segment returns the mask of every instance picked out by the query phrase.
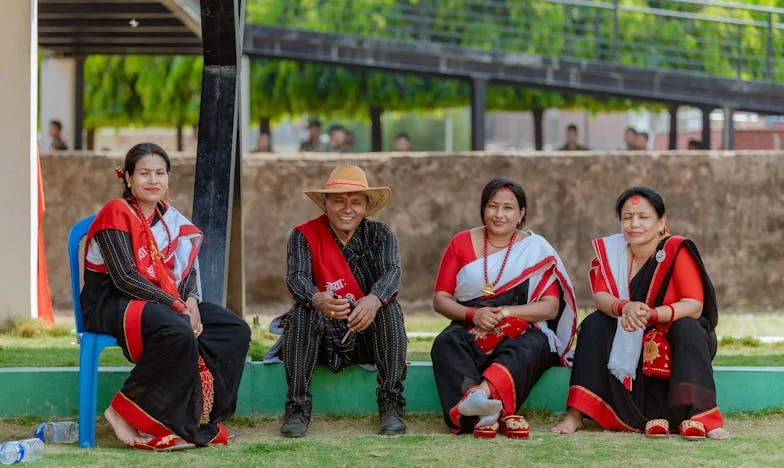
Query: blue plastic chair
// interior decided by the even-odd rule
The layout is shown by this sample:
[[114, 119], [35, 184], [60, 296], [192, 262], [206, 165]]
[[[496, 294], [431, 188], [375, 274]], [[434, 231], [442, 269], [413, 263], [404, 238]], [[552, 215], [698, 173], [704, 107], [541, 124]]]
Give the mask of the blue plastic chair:
[[79, 406], [79, 443], [81, 448], [91, 448], [95, 446], [98, 375], [99, 356], [105, 347], [117, 345], [116, 340], [113, 336], [85, 331], [79, 297], [80, 293], [80, 270], [79, 249], [81, 240], [87, 235], [89, 228], [96, 215], [92, 215], [79, 221], [71, 228], [68, 238], [68, 249], [71, 279], [73, 305], [77, 334], [77, 340], [80, 344]]

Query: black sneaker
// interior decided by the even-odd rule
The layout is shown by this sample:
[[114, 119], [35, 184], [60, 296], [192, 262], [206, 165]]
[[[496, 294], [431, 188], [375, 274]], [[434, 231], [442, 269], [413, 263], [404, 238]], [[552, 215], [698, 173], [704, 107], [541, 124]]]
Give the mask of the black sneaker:
[[304, 437], [306, 434], [309, 421], [309, 414], [299, 405], [295, 403], [287, 403], [284, 418], [284, 422], [280, 428], [280, 432], [283, 437], [294, 438]]
[[404, 416], [403, 406], [400, 402], [394, 401], [383, 400], [379, 402], [380, 423], [381, 427], [379, 434], [384, 435], [398, 435], [405, 434], [407, 430], [407, 426], [403, 418]]

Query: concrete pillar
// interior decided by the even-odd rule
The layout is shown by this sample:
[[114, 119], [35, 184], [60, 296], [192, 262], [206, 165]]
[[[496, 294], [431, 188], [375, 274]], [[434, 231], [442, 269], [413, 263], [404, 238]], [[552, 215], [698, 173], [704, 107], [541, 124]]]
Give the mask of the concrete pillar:
[[728, 150], [734, 150], [735, 148], [734, 114], [734, 110], [725, 106], [723, 109], [724, 115], [723, 140], [723, 149]]
[[62, 137], [70, 149], [74, 149], [76, 140], [75, 135], [75, 112], [76, 60], [71, 57], [66, 58], [56, 57], [47, 57], [41, 60], [40, 112], [41, 134], [41, 142], [40, 149], [42, 153], [49, 153], [51, 145], [51, 139], [49, 135], [49, 122], [54, 119], [60, 121], [63, 126]]
[[3, 0], [3, 13], [0, 17], [0, 55], [3, 59], [3, 65], [0, 69], [0, 126], [0, 139], [3, 143], [4, 167], [0, 174], [0, 216], [5, 227], [0, 230], [0, 243], [3, 251], [0, 272], [0, 324], [9, 318], [27, 319], [37, 316], [37, 174], [36, 129], [37, 103], [37, 0]]

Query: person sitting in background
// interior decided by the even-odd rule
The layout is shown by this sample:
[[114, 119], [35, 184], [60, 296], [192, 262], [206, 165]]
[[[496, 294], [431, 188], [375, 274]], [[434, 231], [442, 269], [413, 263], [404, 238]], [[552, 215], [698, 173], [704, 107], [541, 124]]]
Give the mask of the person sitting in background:
[[411, 151], [411, 139], [409, 135], [405, 132], [401, 132], [396, 135], [393, 146], [393, 150], [399, 152], [407, 152]]
[[271, 135], [269, 131], [264, 130], [260, 132], [257, 138], [257, 144], [253, 151], [257, 153], [262, 152], [273, 152], [271, 144]]
[[624, 132], [624, 141], [626, 146], [626, 150], [635, 150], [639, 149], [638, 146], [638, 132], [632, 127], [627, 127]]
[[667, 436], [674, 427], [685, 439], [725, 439], [731, 436], [723, 427], [723, 418], [716, 401], [715, 385], [711, 362], [717, 350], [715, 330], [718, 319], [715, 291], [694, 242], [686, 238], [669, 234], [663, 198], [655, 191], [646, 187], [633, 187], [624, 191], [616, 201], [615, 210], [620, 222], [620, 233], [594, 240], [593, 245], [596, 255], [591, 264], [589, 276], [597, 310], [588, 315], [580, 325], [567, 401], [566, 418], [552, 430], [557, 433], [570, 434], [583, 428], [583, 415], [588, 416], [607, 430], [641, 432], [650, 437]]
[[144, 143], [130, 148], [117, 175], [123, 179], [123, 198], [111, 200], [103, 206], [90, 227], [85, 244], [84, 284], [80, 297], [86, 330], [115, 337], [125, 356], [136, 365], [104, 414], [119, 440], [128, 445], [145, 450], [161, 450], [188, 443], [199, 445], [228, 444], [228, 434], [222, 422], [232, 416], [236, 407], [238, 390], [250, 341], [250, 329], [244, 320], [223, 307], [200, 301], [199, 267], [197, 258], [203, 239], [202, 232], [166, 201], [171, 165], [167, 153], [156, 144]]
[[301, 143], [299, 150], [309, 152], [321, 152], [326, 150], [325, 145], [320, 141], [321, 133], [321, 122], [317, 119], [310, 119], [307, 129], [308, 133], [308, 139]]
[[578, 144], [578, 127], [574, 124], [568, 124], [566, 131], [566, 141], [564, 145], [558, 150], [563, 151], [585, 151], [590, 149], [586, 147]]
[[346, 131], [343, 125], [335, 124], [330, 127], [328, 132], [329, 136], [329, 141], [327, 145], [326, 152], [336, 152], [341, 153], [346, 151]]
[[639, 132], [637, 136], [637, 140], [636, 145], [638, 150], [643, 150], [643, 151], [648, 149], [649, 140], [649, 136], [647, 132]]
[[402, 309], [397, 300], [401, 270], [396, 236], [388, 225], [367, 219], [382, 209], [390, 199], [391, 189], [387, 187], [369, 187], [365, 173], [357, 165], [338, 165], [332, 172], [323, 189], [308, 190], [304, 193], [319, 207], [324, 214], [298, 226], [292, 231], [288, 243], [287, 285], [295, 302], [287, 313], [273, 322], [283, 323], [283, 335], [267, 355], [267, 359], [278, 357], [284, 362], [287, 385], [284, 422], [279, 431], [283, 437], [302, 437], [306, 435], [312, 408], [311, 380], [316, 362], [327, 365], [332, 372], [338, 372], [352, 364], [375, 364], [378, 369], [378, 387], [376, 391], [382, 435], [405, 434], [403, 383], [406, 375], [406, 358], [407, 342]]
[[545, 239], [529, 230], [522, 231], [527, 212], [526, 196], [520, 184], [499, 177], [489, 182], [482, 191], [479, 214], [484, 226], [460, 232], [453, 237], [443, 254], [437, 277], [433, 301], [433, 309], [453, 322], [435, 338], [431, 352], [433, 370], [446, 424], [456, 433], [470, 433], [479, 438], [494, 438], [499, 430], [510, 438], [528, 438], [530, 428], [524, 417], [517, 414], [536, 382], [548, 368], [559, 363], [570, 367], [571, 347], [576, 327], [576, 304], [572, 284], [557, 253]]
[[55, 151], [59, 151], [68, 150], [68, 146], [62, 138], [61, 136], [62, 132], [62, 123], [58, 120], [51, 120], [49, 126], [49, 133], [51, 140], [50, 150]]
[[687, 149], [690, 150], [701, 150], [705, 149], [701, 141], [693, 139], [689, 139]]
[[355, 136], [353, 132], [349, 130], [345, 130], [345, 137], [343, 147], [343, 152], [344, 152], [348, 153], [353, 151], [354, 142]]

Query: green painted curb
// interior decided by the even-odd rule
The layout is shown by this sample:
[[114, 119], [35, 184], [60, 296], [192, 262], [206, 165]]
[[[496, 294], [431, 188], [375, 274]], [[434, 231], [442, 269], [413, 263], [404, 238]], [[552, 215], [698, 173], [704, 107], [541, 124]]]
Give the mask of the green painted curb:
[[[0, 368], [0, 417], [31, 416], [45, 418], [63, 418], [76, 416], [78, 411], [78, 368]], [[754, 411], [784, 407], [784, 368], [758, 367], [715, 367], [714, 371], [719, 406], [723, 412]], [[313, 377], [314, 414], [364, 414], [377, 412], [375, 395], [377, 373], [354, 366], [338, 374], [332, 374], [326, 367], [318, 366]], [[239, 399], [236, 416], [262, 415], [273, 416], [282, 414], [286, 391], [284, 370], [281, 364], [263, 364], [256, 362], [246, 364], [239, 392]], [[415, 362], [410, 365], [405, 383], [406, 410], [410, 412], [441, 412], [430, 362]], [[552, 368], [546, 372], [534, 388], [526, 403], [528, 407], [558, 412], [564, 410], [570, 370], [563, 368]], [[98, 412], [102, 412], [129, 374], [130, 367], [102, 368], [99, 373]]]

